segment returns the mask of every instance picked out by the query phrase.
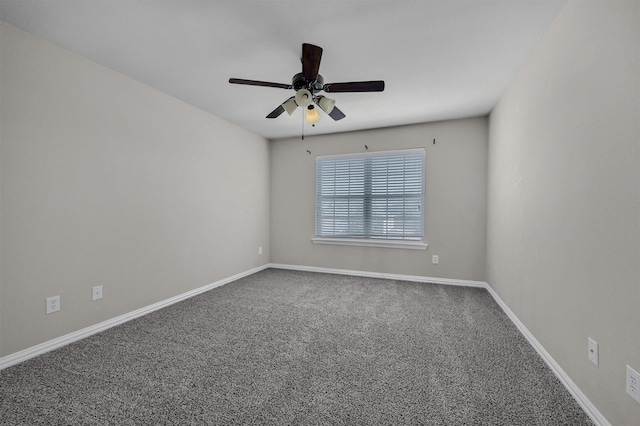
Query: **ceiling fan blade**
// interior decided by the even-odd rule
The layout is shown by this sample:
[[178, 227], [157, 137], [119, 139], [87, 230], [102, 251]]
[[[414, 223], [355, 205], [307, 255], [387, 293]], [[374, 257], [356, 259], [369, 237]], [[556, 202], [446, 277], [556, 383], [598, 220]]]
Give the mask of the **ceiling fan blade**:
[[269, 114], [265, 117], [271, 119], [276, 118], [282, 114], [285, 110], [283, 106], [281, 105], [280, 105]]
[[229, 83], [235, 84], [248, 85], [279, 88], [288, 89], [292, 89], [293, 87], [292, 85], [288, 84], [277, 83], [261, 81], [254, 80], [250, 80], [234, 78], [230, 78]]
[[334, 106], [330, 114], [329, 115], [333, 120], [337, 121], [342, 119], [345, 118], [345, 114], [340, 110], [336, 107]]
[[329, 93], [342, 92], [379, 92], [384, 91], [385, 85], [384, 81], [380, 80], [375, 81], [346, 82], [342, 83], [329, 83], [324, 85], [323, 88], [324, 91]]
[[317, 46], [305, 43], [303, 43], [302, 48], [302, 73], [304, 77], [307, 81], [312, 82], [316, 81], [318, 77], [319, 70], [323, 49]]

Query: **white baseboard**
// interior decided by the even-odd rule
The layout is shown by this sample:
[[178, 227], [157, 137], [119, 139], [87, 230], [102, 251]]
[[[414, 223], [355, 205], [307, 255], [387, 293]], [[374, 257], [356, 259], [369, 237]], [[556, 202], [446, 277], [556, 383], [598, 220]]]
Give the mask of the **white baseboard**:
[[263, 270], [269, 268], [336, 274], [438, 284], [485, 288], [562, 383], [595, 424], [601, 426], [611, 426], [607, 420], [583, 393], [500, 297], [487, 282], [410, 275], [394, 274], [294, 265], [270, 263], [232, 276], [131, 312], [26, 349], [4, 357], [0, 358], [0, 370], [53, 350], [160, 309]]
[[438, 284], [485, 288], [488, 286], [486, 282], [454, 279], [430, 277], [411, 275], [395, 274], [352, 270], [338, 269], [318, 267], [271, 263], [268, 266], [272, 268], [324, 273], [365, 277], [418, 282]]
[[20, 351], [1, 358], [0, 359], [0, 370], [4, 369], [53, 350], [90, 336], [155, 311], [192, 297], [202, 293], [229, 283], [244, 277], [261, 271], [269, 267], [267, 264], [262, 266], [252, 269], [215, 282], [178, 295], [156, 303], [99, 323], [76, 331]]

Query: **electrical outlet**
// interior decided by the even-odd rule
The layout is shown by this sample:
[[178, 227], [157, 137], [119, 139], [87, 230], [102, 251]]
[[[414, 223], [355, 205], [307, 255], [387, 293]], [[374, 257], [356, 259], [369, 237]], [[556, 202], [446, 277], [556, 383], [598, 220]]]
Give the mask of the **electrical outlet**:
[[92, 299], [93, 301], [97, 300], [102, 299], [103, 295], [103, 286], [101, 285], [97, 286], [94, 286], [92, 289]]
[[263, 252], [263, 249], [264, 248], [260, 247], [258, 249], [258, 253], [260, 256]]
[[48, 314], [56, 312], [60, 310], [60, 296], [58, 295], [46, 298], [46, 314]]
[[592, 338], [588, 337], [588, 358], [594, 365], [598, 366], [598, 343], [594, 340]]
[[439, 262], [439, 256], [437, 255], [433, 255], [432, 258], [432, 264], [438, 264]]
[[626, 392], [633, 398], [640, 403], [640, 374], [627, 364], [626, 366]]

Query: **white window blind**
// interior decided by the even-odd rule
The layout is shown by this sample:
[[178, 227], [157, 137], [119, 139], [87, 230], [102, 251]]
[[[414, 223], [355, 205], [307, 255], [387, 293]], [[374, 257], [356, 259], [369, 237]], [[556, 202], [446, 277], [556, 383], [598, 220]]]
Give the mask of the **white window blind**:
[[424, 233], [424, 149], [415, 149], [350, 155], [318, 157], [316, 161], [316, 237], [338, 238], [401, 240], [422, 240]]

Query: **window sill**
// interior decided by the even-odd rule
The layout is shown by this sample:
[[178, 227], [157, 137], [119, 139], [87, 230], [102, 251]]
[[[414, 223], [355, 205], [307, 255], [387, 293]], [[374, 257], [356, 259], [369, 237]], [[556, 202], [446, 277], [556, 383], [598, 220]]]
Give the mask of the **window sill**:
[[421, 241], [387, 240], [365, 239], [337, 238], [331, 238], [315, 237], [311, 239], [313, 243], [317, 244], [340, 245], [357, 246], [374, 247], [393, 248], [404, 249], [427, 250], [428, 245]]

